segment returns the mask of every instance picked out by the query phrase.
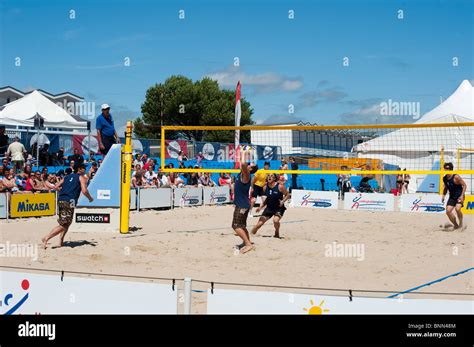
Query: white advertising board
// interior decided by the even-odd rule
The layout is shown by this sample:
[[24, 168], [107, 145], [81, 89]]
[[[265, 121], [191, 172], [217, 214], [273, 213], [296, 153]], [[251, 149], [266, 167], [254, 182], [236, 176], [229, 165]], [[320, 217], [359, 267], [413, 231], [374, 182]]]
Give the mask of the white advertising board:
[[199, 187], [188, 187], [184, 188], [173, 188], [173, 206], [178, 207], [183, 206], [181, 207], [188, 206], [195, 206], [202, 205], [203, 189]]
[[1, 298], [2, 302], [0, 306], [1, 314], [177, 314], [177, 290], [173, 291], [171, 285], [139, 282], [110, 280], [75, 277], [65, 275], [62, 281], [59, 273], [55, 275], [49, 275], [4, 271], [0, 271], [2, 281], [1, 288]]
[[205, 205], [209, 205], [229, 203], [230, 201], [230, 191], [228, 186], [218, 186], [214, 187], [204, 187], [203, 190], [203, 202]]
[[295, 207], [317, 208], [328, 209], [338, 209], [338, 193], [336, 192], [317, 191], [303, 190], [299, 190], [293, 189], [291, 195], [291, 202], [290, 206]]
[[146, 188], [140, 189], [139, 200], [139, 209], [148, 208], [152, 208], [171, 207], [171, 194], [172, 188]]
[[404, 194], [400, 196], [400, 211], [407, 212], [421, 213], [419, 212], [427, 213], [444, 213], [446, 209], [444, 205], [441, 200], [441, 196], [438, 194]]
[[297, 294], [278, 292], [250, 291], [219, 289], [214, 289], [214, 293], [208, 292], [207, 307], [208, 314], [313, 314], [317, 315], [326, 314], [472, 314], [474, 307], [474, 301], [454, 300], [414, 299], [363, 298], [353, 297], [351, 302], [348, 296], [332, 296]]
[[394, 211], [394, 197], [392, 194], [370, 193], [345, 193], [344, 198], [344, 209], [349, 210], [356, 210], [379, 211]]

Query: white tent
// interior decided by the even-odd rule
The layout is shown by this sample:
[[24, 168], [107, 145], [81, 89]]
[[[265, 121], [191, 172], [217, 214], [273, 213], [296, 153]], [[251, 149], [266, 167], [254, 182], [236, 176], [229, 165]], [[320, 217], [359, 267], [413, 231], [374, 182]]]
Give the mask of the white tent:
[[[457, 165], [458, 149], [474, 149], [474, 127], [450, 127], [440, 128], [404, 128], [396, 130], [355, 146], [353, 150], [359, 157], [381, 159], [385, 163], [397, 165], [402, 169], [413, 170], [431, 170], [434, 164], [440, 160], [441, 147], [444, 147], [445, 155], [445, 161], [450, 161]], [[464, 80], [452, 95], [439, 105], [419, 119], [415, 124], [474, 122], [474, 89], [469, 81]], [[472, 156], [468, 156], [461, 161], [461, 169], [472, 169]], [[410, 190], [414, 191], [424, 177], [415, 177], [411, 183]]]
[[0, 111], [0, 125], [24, 126], [31, 127], [34, 125], [34, 118], [37, 113], [44, 119], [44, 126], [48, 128], [75, 129], [87, 129], [87, 122], [81, 122], [77, 120], [61, 107], [57, 105], [39, 92], [35, 90], [22, 98], [7, 104]]

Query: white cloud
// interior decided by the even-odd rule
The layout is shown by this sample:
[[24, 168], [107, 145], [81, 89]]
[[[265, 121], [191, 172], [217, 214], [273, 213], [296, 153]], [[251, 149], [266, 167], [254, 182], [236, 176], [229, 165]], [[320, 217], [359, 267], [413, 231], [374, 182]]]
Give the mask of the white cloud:
[[256, 74], [249, 74], [236, 67], [232, 66], [223, 70], [212, 73], [206, 76], [218, 82], [221, 87], [230, 88], [235, 87], [239, 80], [243, 86], [249, 86], [254, 87], [256, 92], [290, 91], [296, 91], [303, 87], [303, 82], [301, 78], [292, 77], [288, 77], [272, 72], [267, 72]]

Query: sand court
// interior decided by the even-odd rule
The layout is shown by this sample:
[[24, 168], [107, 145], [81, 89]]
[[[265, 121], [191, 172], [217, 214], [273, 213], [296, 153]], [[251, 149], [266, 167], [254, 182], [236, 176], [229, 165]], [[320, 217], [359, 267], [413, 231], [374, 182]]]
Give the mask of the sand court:
[[[273, 226], [270, 222], [264, 225], [256, 236], [251, 237], [257, 249], [247, 254], [240, 254], [233, 248], [239, 241], [230, 226], [233, 210], [233, 206], [201, 206], [160, 211], [152, 210], [131, 213], [130, 225], [132, 232], [124, 235], [108, 232], [82, 232], [68, 233], [63, 248], [54, 248], [56, 240], [49, 244], [46, 250], [39, 248], [36, 260], [23, 257], [7, 257], [1, 260], [3, 265], [47, 269], [141, 276], [176, 278], [190, 277], [194, 280], [259, 285], [363, 290], [381, 290], [400, 292], [472, 267], [473, 259], [473, 219], [471, 215], [464, 216], [467, 227], [464, 231], [448, 231], [444, 228], [445, 214], [412, 214], [400, 212], [381, 212], [330, 210], [320, 210], [289, 208], [282, 220], [281, 231], [282, 240], [273, 238]], [[56, 218], [13, 220], [1, 224], [2, 242], [19, 243], [38, 243], [45, 232], [55, 225]], [[472, 293], [474, 285], [473, 270], [417, 290], [422, 292]], [[470, 300], [471, 296], [422, 295], [408, 294], [404, 297]], [[195, 291], [196, 312], [205, 313], [205, 295]], [[194, 282], [193, 289], [199, 290], [210, 289], [209, 284]], [[249, 217], [248, 227], [255, 225], [258, 219]], [[245, 289], [244, 285], [236, 289]]]

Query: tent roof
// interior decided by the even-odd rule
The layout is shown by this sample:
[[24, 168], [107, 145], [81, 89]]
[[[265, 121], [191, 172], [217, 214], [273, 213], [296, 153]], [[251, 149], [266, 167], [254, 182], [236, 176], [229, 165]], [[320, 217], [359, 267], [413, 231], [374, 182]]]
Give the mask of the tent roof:
[[34, 122], [33, 119], [37, 112], [44, 120], [44, 126], [51, 128], [74, 129], [86, 129], [88, 123], [84, 121], [82, 122], [77, 120], [61, 107], [57, 105], [39, 92], [36, 90], [22, 98], [7, 104], [0, 111], [0, 124], [7, 125], [29, 126], [33, 126]]
[[[377, 152], [381, 153], [401, 151], [439, 151], [442, 144], [446, 150], [454, 150], [458, 148], [473, 148], [474, 135], [474, 131], [473, 127], [453, 127], [451, 128], [402, 128], [383, 135], [371, 140], [365, 142], [354, 147], [355, 152]], [[416, 122], [417, 124], [444, 123], [474, 122], [474, 89], [469, 81], [464, 80], [452, 95], [439, 105], [424, 115]]]
[[448, 123], [457, 122], [470, 122], [474, 121], [474, 88], [468, 80], [464, 80], [452, 95], [439, 105], [421, 117], [416, 123], [441, 123], [450, 122]]

